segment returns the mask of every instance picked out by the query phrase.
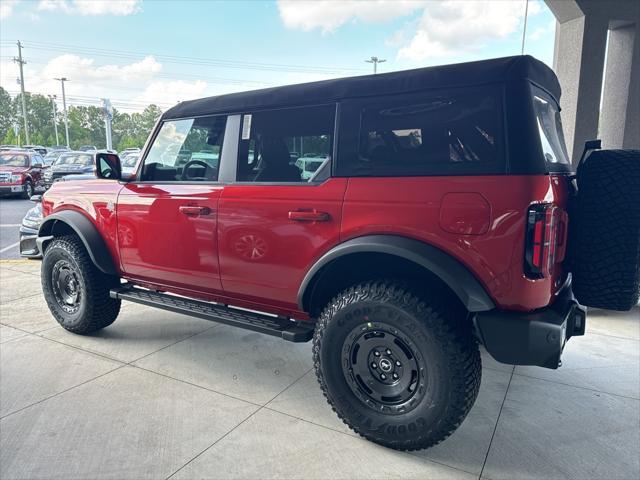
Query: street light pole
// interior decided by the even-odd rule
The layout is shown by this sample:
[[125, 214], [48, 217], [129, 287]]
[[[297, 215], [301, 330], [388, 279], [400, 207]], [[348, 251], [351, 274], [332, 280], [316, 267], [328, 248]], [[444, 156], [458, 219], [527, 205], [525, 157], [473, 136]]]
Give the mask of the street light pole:
[[26, 141], [26, 145], [30, 144], [30, 139], [26, 111], [26, 104], [24, 82], [23, 65], [27, 63], [22, 58], [22, 46], [20, 41], [17, 41], [18, 51], [18, 58], [14, 57], [13, 61], [19, 64], [20, 77], [21, 93], [21, 99], [22, 113], [24, 125]]
[[373, 73], [376, 74], [377, 74], [377, 64], [386, 62], [386, 59], [379, 59], [379, 58], [375, 56], [371, 56], [369, 60], [365, 60], [366, 63], [372, 63], [373, 65]]
[[68, 120], [65, 90], [64, 81], [69, 81], [66, 77], [54, 78], [61, 82], [63, 102], [64, 121], [65, 125], [66, 145], [68, 149], [70, 145], [69, 140]]
[[59, 141], [56, 117], [56, 108], [55, 99], [57, 98], [56, 95], [49, 95], [52, 104], [53, 120], [55, 135], [56, 142], [56, 146], [59, 145]]

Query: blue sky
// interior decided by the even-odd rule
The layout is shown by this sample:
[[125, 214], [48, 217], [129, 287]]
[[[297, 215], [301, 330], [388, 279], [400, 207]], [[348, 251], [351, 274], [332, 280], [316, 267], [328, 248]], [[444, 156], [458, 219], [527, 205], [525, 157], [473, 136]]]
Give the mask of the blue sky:
[[[71, 104], [95, 104], [102, 97], [110, 97], [117, 108], [135, 110], [152, 101], [165, 108], [180, 100], [268, 86], [369, 73], [373, 67], [363, 61], [373, 55], [387, 60], [378, 67], [380, 72], [519, 54], [526, 0], [469, 1], [403, 0], [252, 1], [90, 0], [2, 0], [0, 7], [0, 85], [13, 93], [20, 87], [15, 83], [18, 68], [11, 60], [17, 53], [15, 42], [19, 39], [24, 43], [25, 85], [28, 91], [46, 94], [60, 94], [60, 87], [53, 77], [68, 76], [67, 93]], [[553, 16], [542, 1], [530, 0], [525, 51], [550, 64], [552, 60], [555, 24]]]

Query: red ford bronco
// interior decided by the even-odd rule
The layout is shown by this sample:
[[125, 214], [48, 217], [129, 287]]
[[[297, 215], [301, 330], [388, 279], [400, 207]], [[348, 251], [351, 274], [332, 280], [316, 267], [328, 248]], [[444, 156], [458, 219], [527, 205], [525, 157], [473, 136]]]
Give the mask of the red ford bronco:
[[[567, 155], [559, 115], [560, 86], [554, 73], [538, 60], [523, 56], [266, 89], [183, 102], [164, 113], [147, 142], [133, 175], [123, 175], [117, 155], [97, 153], [97, 180], [57, 183], [43, 196], [44, 219], [36, 242], [42, 255], [42, 285], [51, 313], [67, 331], [88, 335], [113, 323], [123, 299], [277, 336], [293, 342], [313, 341], [314, 363], [320, 385], [333, 409], [355, 431], [376, 443], [402, 450], [424, 449], [443, 440], [461, 424], [477, 397], [481, 376], [480, 343], [499, 362], [557, 369], [566, 340], [585, 333], [586, 306], [629, 310], [638, 300], [640, 249], [640, 163], [637, 151], [603, 151], [590, 144], [576, 174]], [[300, 170], [298, 158], [317, 159], [312, 172]]]

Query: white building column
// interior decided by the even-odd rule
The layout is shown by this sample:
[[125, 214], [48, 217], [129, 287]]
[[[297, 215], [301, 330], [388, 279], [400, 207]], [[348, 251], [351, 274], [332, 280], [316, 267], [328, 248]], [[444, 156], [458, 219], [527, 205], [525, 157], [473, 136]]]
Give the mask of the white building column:
[[582, 153], [585, 141], [596, 139], [598, 135], [598, 127], [608, 25], [608, 20], [589, 15], [581, 15], [557, 24], [556, 31], [554, 57], [554, 69], [559, 79], [562, 89], [561, 103], [563, 124], [568, 151], [574, 163], [578, 161]]
[[627, 23], [610, 29], [607, 53], [606, 70], [603, 101], [600, 117], [600, 137], [603, 143], [603, 148], [613, 148], [640, 149], [640, 23]]

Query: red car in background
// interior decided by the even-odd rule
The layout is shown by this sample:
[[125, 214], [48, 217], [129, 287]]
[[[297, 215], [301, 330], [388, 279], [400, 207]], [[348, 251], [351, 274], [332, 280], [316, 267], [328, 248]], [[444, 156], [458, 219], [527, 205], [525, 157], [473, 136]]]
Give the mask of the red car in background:
[[0, 196], [21, 196], [27, 200], [34, 194], [35, 190], [43, 185], [43, 171], [46, 167], [43, 158], [37, 151], [17, 149], [11, 150], [0, 151]]

